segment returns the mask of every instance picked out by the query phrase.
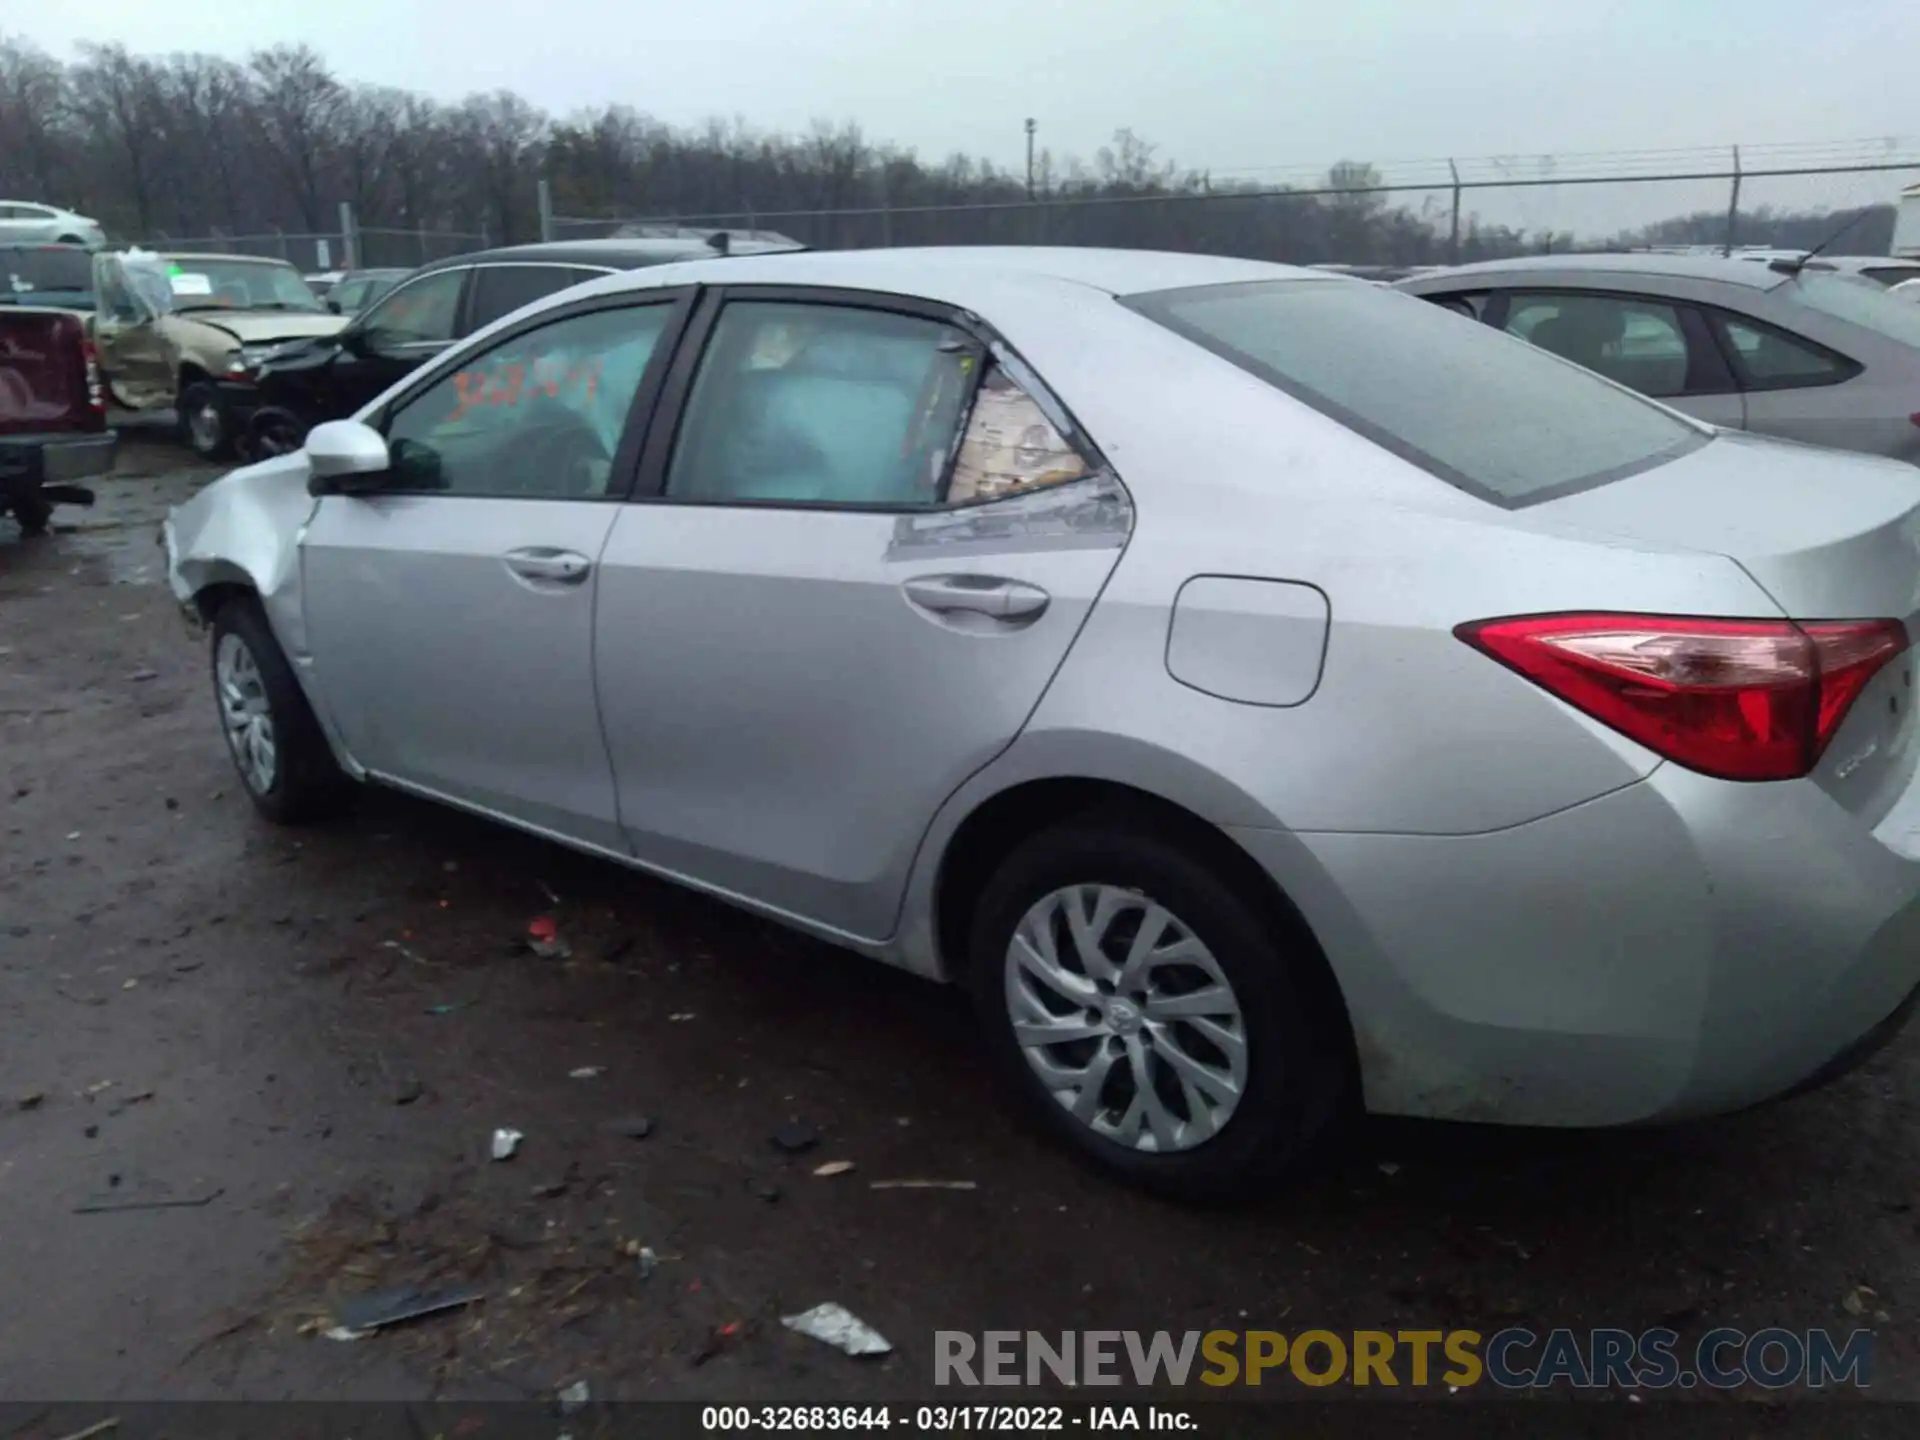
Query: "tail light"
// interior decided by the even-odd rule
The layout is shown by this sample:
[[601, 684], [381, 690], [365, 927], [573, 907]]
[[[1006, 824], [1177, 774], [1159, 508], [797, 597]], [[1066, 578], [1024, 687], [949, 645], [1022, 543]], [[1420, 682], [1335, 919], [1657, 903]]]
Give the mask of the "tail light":
[[1880, 669], [1910, 646], [1906, 627], [1898, 620], [1803, 622], [1674, 618], [1627, 614], [1581, 613], [1498, 619], [1461, 625], [1455, 635], [1567, 702], [1666, 758], [1712, 777], [1744, 781], [1790, 780], [1809, 774], [1862, 690]]
[[81, 347], [88, 408], [93, 417], [104, 423], [107, 412], [106, 395], [96, 347], [91, 337], [83, 334], [81, 341]]

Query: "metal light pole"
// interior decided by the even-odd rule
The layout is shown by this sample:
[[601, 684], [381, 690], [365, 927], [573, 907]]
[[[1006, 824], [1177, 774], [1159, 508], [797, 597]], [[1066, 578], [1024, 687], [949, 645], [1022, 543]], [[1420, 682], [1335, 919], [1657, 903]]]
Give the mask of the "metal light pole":
[[1035, 197], [1035, 176], [1034, 172], [1035, 158], [1034, 146], [1037, 121], [1029, 116], [1024, 123], [1026, 142], [1026, 190], [1028, 201], [1033, 201]]

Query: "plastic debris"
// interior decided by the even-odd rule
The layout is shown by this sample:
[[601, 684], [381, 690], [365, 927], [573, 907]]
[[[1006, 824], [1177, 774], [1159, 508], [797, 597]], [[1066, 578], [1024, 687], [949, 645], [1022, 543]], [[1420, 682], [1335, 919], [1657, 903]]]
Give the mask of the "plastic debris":
[[543, 959], [555, 958], [564, 959], [571, 957], [571, 949], [567, 942], [560, 936], [556, 919], [550, 915], [541, 915], [530, 922], [527, 931], [527, 944], [532, 953]]
[[650, 1134], [654, 1124], [648, 1116], [629, 1116], [616, 1118], [603, 1122], [600, 1128], [605, 1133], [623, 1138], [638, 1140], [647, 1138]]
[[890, 1354], [892, 1347], [887, 1340], [841, 1305], [829, 1301], [796, 1315], [783, 1317], [781, 1323], [787, 1329], [831, 1345], [850, 1356], [859, 1357]]
[[333, 1308], [334, 1318], [342, 1329], [363, 1334], [406, 1321], [465, 1306], [484, 1297], [485, 1291], [474, 1284], [426, 1290], [411, 1286], [344, 1297]]
[[90, 1440], [117, 1429], [120, 1423], [118, 1415], [101, 1420], [80, 1430], [58, 1437], [58, 1440]]
[[490, 1150], [493, 1161], [509, 1161], [516, 1154], [524, 1136], [522, 1132], [510, 1128], [502, 1127], [495, 1130], [492, 1135]]
[[976, 1182], [965, 1180], [908, 1179], [898, 1180], [885, 1180], [871, 1182], [870, 1188], [876, 1190], [928, 1190], [975, 1191], [978, 1187]]
[[322, 1332], [327, 1339], [340, 1342], [349, 1342], [365, 1338], [373, 1332], [362, 1330], [355, 1330], [344, 1326], [336, 1325], [326, 1329]]
[[660, 1262], [657, 1254], [651, 1247], [641, 1246], [635, 1257], [639, 1275], [643, 1280], [649, 1278], [657, 1269]]
[[1848, 1315], [1856, 1317], [1871, 1317], [1880, 1323], [1888, 1323], [1892, 1318], [1891, 1313], [1881, 1304], [1879, 1294], [1871, 1286], [1859, 1285], [1848, 1293], [1841, 1301], [1841, 1307]]
[[771, 1138], [775, 1147], [789, 1153], [800, 1153], [811, 1149], [819, 1143], [820, 1133], [813, 1127], [795, 1122], [782, 1125], [775, 1130]]
[[75, 1207], [71, 1213], [86, 1214], [204, 1207], [224, 1193], [223, 1187], [179, 1197], [165, 1196], [139, 1199], [134, 1196], [97, 1196]]
[[583, 1066], [575, 1068], [569, 1072], [569, 1078], [580, 1080], [594, 1079], [605, 1073], [605, 1066]]
[[1400, 1171], [1401, 1167], [1397, 1162], [1383, 1161], [1377, 1164], [1377, 1169], [1385, 1176], [1392, 1177]]
[[696, 1016], [695, 1012], [679, 1012], [668, 1015], [669, 1022], [684, 1022], [694, 1020]]
[[854, 1161], [838, 1160], [824, 1163], [815, 1168], [812, 1173], [815, 1177], [828, 1178], [851, 1172], [855, 1167]]
[[578, 1381], [561, 1388], [557, 1393], [563, 1413], [571, 1413], [591, 1403], [591, 1391], [587, 1381]]

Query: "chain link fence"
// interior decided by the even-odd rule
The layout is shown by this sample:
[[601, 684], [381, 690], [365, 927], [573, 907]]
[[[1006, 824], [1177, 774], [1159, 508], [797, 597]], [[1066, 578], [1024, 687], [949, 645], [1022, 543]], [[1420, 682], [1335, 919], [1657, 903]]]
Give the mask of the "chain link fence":
[[[1737, 148], [1704, 158], [1672, 151], [1695, 164], [1648, 173], [1628, 173], [1636, 157], [1615, 157], [1581, 168], [1576, 157], [1407, 163], [1335, 185], [1324, 171], [1317, 183], [1206, 185], [1176, 193], [1060, 194], [988, 202], [904, 205], [874, 202], [813, 209], [741, 208], [721, 211], [588, 216], [555, 214], [543, 192], [542, 234], [551, 239], [608, 238], [661, 226], [776, 232], [818, 250], [928, 245], [1092, 245], [1209, 252], [1304, 264], [1420, 265], [1458, 263], [1520, 252], [1605, 248], [1610, 238], [1685, 220], [1688, 240], [1732, 247], [1756, 242], [1754, 213], [1824, 212], [1895, 203], [1902, 185], [1920, 178], [1920, 146], [1890, 146], [1879, 153], [1849, 153], [1844, 164], [1810, 147], [1781, 146], [1744, 156]], [[1794, 240], [1809, 247], [1825, 236]]]
[[217, 230], [201, 236], [178, 236], [159, 231], [134, 243], [151, 250], [255, 256], [286, 260], [308, 273], [346, 269], [411, 268], [449, 256], [486, 248], [490, 242], [487, 231], [465, 232], [424, 227], [404, 228], [360, 226], [350, 205], [340, 206], [341, 228], [326, 232], [302, 233], [276, 231], [254, 234], [228, 234]]

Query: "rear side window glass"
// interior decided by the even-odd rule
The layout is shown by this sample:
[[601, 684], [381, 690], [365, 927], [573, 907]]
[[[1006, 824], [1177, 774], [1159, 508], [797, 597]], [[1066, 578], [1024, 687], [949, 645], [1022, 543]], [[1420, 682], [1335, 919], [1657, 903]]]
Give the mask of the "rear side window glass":
[[76, 248], [24, 247], [20, 248], [0, 248], [0, 303], [34, 304], [36, 295], [47, 297], [46, 303], [69, 304], [93, 294], [93, 265], [91, 255]]
[[1852, 368], [1839, 358], [1773, 330], [1730, 317], [1722, 318], [1722, 328], [1745, 374], [1755, 385], [1773, 387], [1830, 383], [1846, 377]]
[[1705, 442], [1707, 432], [1626, 391], [1487, 326], [1468, 324], [1434, 304], [1383, 288], [1330, 281], [1282, 280], [1166, 291], [1132, 297], [1122, 303], [1461, 489], [1502, 506], [1536, 503], [1655, 466]]
[[589, 279], [596, 278], [600, 272], [583, 268], [551, 265], [490, 265], [477, 268], [475, 272], [471, 328], [477, 330], [529, 304]]

